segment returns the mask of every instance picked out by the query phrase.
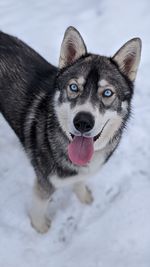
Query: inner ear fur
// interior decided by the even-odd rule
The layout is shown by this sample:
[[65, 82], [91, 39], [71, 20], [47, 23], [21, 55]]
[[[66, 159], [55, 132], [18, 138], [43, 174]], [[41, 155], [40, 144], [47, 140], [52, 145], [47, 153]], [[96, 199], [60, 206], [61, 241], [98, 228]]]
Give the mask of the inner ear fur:
[[141, 55], [141, 51], [142, 43], [140, 38], [135, 38], [130, 40], [122, 46], [112, 58], [117, 64], [121, 72], [125, 75], [132, 81], [134, 81], [136, 77], [137, 72], [140, 61]]
[[87, 52], [87, 50], [84, 42], [83, 39], [80, 34], [74, 27], [70, 26], [71, 27], [68, 27], [64, 35], [63, 41], [62, 41], [60, 54], [59, 63], [59, 68], [63, 68], [71, 64], [82, 56], [86, 54]]

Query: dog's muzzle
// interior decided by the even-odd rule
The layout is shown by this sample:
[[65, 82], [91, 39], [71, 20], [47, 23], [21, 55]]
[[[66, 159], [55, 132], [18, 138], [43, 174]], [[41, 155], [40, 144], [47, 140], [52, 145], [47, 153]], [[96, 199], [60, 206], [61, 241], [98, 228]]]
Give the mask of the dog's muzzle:
[[94, 118], [89, 112], [78, 112], [73, 121], [74, 129], [75, 127], [75, 134], [74, 136], [71, 132], [72, 140], [72, 141], [68, 146], [68, 154], [69, 158], [71, 161], [73, 163], [80, 166], [85, 165], [90, 161], [92, 157], [94, 152], [94, 148], [93, 144], [94, 140], [93, 137], [89, 136], [91, 135], [91, 131], [93, 128], [95, 123]]

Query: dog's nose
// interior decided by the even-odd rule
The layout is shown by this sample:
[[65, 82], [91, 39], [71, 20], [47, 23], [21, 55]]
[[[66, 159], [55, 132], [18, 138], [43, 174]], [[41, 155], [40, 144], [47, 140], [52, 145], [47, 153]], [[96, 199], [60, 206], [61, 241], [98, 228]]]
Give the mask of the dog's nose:
[[94, 122], [95, 124], [93, 116], [90, 113], [86, 112], [79, 112], [75, 117], [73, 121], [74, 125], [76, 129], [77, 130], [82, 133], [89, 132], [94, 126]]

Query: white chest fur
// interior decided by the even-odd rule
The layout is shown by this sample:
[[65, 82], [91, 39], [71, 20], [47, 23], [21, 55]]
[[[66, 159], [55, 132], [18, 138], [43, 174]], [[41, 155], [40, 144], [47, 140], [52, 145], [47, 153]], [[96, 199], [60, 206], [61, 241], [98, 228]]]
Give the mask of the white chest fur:
[[104, 162], [105, 158], [105, 150], [100, 150], [102, 151], [96, 151], [93, 156], [93, 158], [89, 164], [87, 165], [89, 166], [81, 167], [78, 169], [78, 173], [77, 175], [64, 178], [60, 178], [56, 175], [50, 176], [49, 179], [50, 181], [54, 186], [56, 188], [62, 187], [83, 181], [87, 179], [88, 178], [92, 177], [95, 173], [99, 171]]

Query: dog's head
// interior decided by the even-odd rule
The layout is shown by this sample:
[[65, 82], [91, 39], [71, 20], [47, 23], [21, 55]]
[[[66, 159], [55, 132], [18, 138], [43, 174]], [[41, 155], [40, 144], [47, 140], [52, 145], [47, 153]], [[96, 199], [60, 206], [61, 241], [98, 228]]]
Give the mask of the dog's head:
[[140, 59], [141, 49], [141, 41], [139, 38], [135, 38], [129, 41], [111, 58], [87, 53], [87, 50], [83, 40], [79, 32], [74, 27], [69, 27], [65, 33], [61, 48], [59, 67], [60, 70], [58, 75], [57, 84], [57, 89], [55, 97], [55, 110], [60, 124], [63, 130], [68, 137], [70, 141], [68, 152], [69, 157], [73, 163], [80, 165], [86, 164], [91, 158], [94, 151], [101, 149], [116, 136], [116, 133], [122, 129], [130, 113], [130, 104], [133, 92], [133, 83], [135, 79]]

